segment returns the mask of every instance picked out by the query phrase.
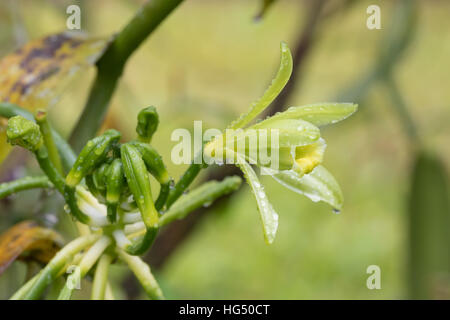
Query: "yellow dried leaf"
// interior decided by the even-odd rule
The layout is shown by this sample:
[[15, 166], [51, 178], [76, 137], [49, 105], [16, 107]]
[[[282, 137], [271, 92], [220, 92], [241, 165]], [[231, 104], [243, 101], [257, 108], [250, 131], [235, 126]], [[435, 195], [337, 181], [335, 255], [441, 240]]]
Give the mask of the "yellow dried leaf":
[[[21, 48], [3, 58], [0, 62], [0, 102], [9, 102], [20, 106], [33, 112], [39, 108], [45, 109], [56, 103], [67, 83], [77, 72], [94, 64], [102, 54], [108, 43], [107, 39], [92, 39], [78, 33], [63, 32], [29, 42]], [[9, 148], [5, 141], [4, 126], [0, 122], [0, 162], [7, 155]]]
[[61, 247], [63, 242], [61, 236], [57, 233], [55, 231], [38, 226], [36, 222], [32, 221], [24, 221], [12, 227], [0, 236], [0, 275], [7, 269], [9, 265], [17, 259], [27, 260], [31, 260], [46, 264], [56, 253]]

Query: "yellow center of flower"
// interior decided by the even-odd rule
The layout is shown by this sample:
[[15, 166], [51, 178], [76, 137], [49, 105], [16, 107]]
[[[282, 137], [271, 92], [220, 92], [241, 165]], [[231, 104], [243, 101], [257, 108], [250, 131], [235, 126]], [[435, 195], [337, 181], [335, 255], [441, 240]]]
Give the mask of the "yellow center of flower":
[[319, 139], [316, 143], [304, 146], [296, 147], [295, 150], [295, 161], [293, 169], [301, 174], [306, 174], [310, 173], [313, 169], [323, 161], [323, 157], [326, 146], [324, 139]]

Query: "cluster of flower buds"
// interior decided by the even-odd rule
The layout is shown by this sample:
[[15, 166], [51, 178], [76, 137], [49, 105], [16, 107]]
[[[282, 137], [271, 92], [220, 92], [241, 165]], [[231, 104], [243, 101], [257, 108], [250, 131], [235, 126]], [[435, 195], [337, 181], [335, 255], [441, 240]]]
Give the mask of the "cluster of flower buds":
[[[171, 180], [161, 157], [149, 143], [158, 125], [158, 116], [154, 107], [144, 108], [139, 114], [136, 131], [138, 135], [137, 140], [124, 143], [120, 143], [121, 134], [115, 130], [111, 129], [87, 142], [65, 178], [54, 167], [48, 156], [49, 152], [45, 144], [42, 132], [38, 124], [21, 116], [16, 116], [9, 119], [7, 134], [9, 142], [13, 145], [19, 145], [35, 153], [41, 167], [55, 186], [64, 196], [69, 211], [78, 220], [93, 227], [118, 226], [111, 231], [119, 244], [130, 254], [139, 255], [147, 250], [155, 238], [159, 225], [160, 211], [164, 208], [170, 189]], [[135, 228], [127, 228], [139, 232], [145, 231], [143, 236], [131, 241], [126, 237], [123, 228], [127, 222], [131, 222]], [[149, 175], [153, 176], [160, 185], [160, 191], [156, 202], [153, 201]]]
[[[123, 224], [125, 213], [137, 208], [140, 214], [134, 223], [145, 228], [145, 234], [134, 242], [130, 241], [125, 237], [122, 229], [116, 229], [113, 234], [127, 252], [134, 255], [140, 255], [147, 250], [155, 238], [158, 228], [158, 224], [160, 215], [159, 211], [164, 207], [169, 193], [171, 180], [161, 157], [155, 149], [148, 144], [157, 128], [158, 124], [158, 116], [154, 107], [142, 109], [138, 116], [138, 124], [136, 129], [138, 140], [125, 143], [119, 143], [120, 133], [115, 130], [108, 130], [103, 134], [89, 141], [82, 150], [65, 180], [65, 193], [69, 199], [68, 204], [71, 211], [80, 210], [78, 203], [74, 202], [77, 187], [83, 178], [91, 194], [95, 196], [98, 201], [107, 207], [106, 222], [103, 217], [102, 224]], [[149, 175], [153, 176], [160, 183], [160, 191], [156, 202], [153, 201]]]
[[[176, 220], [181, 219], [194, 210], [210, 204], [218, 198], [238, 189], [242, 181], [238, 176], [228, 177], [220, 181], [209, 181], [186, 193], [186, 189], [204, 165], [192, 165], [174, 186], [160, 155], [149, 143], [158, 126], [158, 116], [154, 107], [150, 107], [142, 110], [138, 116], [137, 139], [124, 143], [120, 143], [121, 135], [117, 130], [109, 130], [87, 142], [77, 157], [65, 140], [60, 137], [49, 125], [45, 111], [40, 111], [34, 116], [20, 107], [8, 104], [0, 104], [0, 115], [9, 118], [6, 134], [10, 144], [20, 146], [33, 152], [45, 176], [27, 177], [7, 183], [0, 184], [0, 199], [18, 191], [34, 188], [55, 188], [64, 197], [66, 210], [74, 219], [81, 235], [61, 249], [36, 276], [30, 279], [12, 298], [17, 299], [37, 299], [56, 278], [61, 277], [68, 266], [80, 266], [67, 279], [58, 299], [69, 299], [73, 293], [74, 283], [78, 283], [97, 263], [92, 294], [95, 299], [105, 297], [106, 287], [105, 277], [101, 274], [117, 258], [126, 263], [135, 274], [146, 292], [153, 299], [164, 299], [163, 294], [148, 266], [137, 256], [143, 254], [152, 244], [160, 228]], [[160, 185], [158, 198], [153, 201], [150, 179], [157, 181]]]

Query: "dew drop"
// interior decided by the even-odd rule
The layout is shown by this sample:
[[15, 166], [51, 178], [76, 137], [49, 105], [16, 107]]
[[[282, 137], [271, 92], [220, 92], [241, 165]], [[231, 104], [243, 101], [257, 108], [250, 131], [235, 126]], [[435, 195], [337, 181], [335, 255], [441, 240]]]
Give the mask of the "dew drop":
[[68, 204], [64, 205], [64, 211], [69, 214], [71, 213], [71, 211], [68, 205], [66, 205]]
[[333, 208], [332, 211], [334, 214], [340, 214], [341, 212], [339, 209]]
[[53, 213], [48, 213], [44, 215], [45, 223], [50, 227], [51, 227], [55, 226], [58, 222], [58, 216]]
[[212, 202], [213, 201], [207, 201], [209, 202], [205, 202], [203, 205], [203, 207], [207, 208], [207, 207], [211, 206]]

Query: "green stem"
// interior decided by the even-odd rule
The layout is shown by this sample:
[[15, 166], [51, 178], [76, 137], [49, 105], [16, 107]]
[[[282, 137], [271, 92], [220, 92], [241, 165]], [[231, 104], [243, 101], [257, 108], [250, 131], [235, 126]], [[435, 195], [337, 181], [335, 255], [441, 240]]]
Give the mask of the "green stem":
[[111, 243], [112, 241], [110, 237], [106, 236], [102, 236], [88, 251], [82, 259], [80, 263], [81, 275], [83, 277], [86, 275], [106, 249]]
[[99, 235], [92, 234], [86, 236], [80, 237], [72, 241], [59, 251], [40, 273], [22, 299], [31, 300], [38, 299], [41, 295], [47, 286], [54, 281], [58, 274], [73, 257], [77, 253], [89, 246], [97, 240], [101, 236]]
[[105, 296], [105, 300], [115, 300], [115, 299], [112, 288], [109, 282], [107, 281], [106, 285]]
[[96, 269], [94, 277], [93, 285], [92, 289], [91, 298], [93, 300], [105, 300], [105, 295], [108, 275], [109, 267], [112, 261], [113, 257], [108, 254], [103, 254], [98, 263]]
[[61, 175], [50, 160], [49, 155], [47, 148], [43, 144], [35, 153], [35, 155], [42, 171], [46, 174], [49, 179], [54, 185], [57, 190], [64, 196], [64, 191], [65, 181]]
[[170, 207], [183, 193], [197, 176], [200, 171], [203, 167], [203, 165], [202, 164], [198, 164], [192, 163], [188, 168], [183, 175], [170, 192], [167, 201], [167, 208], [171, 208]]
[[146, 231], [144, 235], [138, 239], [134, 239], [130, 245], [126, 247], [126, 252], [131, 255], [136, 256], [138, 256], [142, 255], [150, 248], [154, 241], [157, 235], [158, 231], [159, 230], [155, 227], [146, 227]]
[[63, 175], [64, 174], [59, 153], [54, 141], [52, 131], [49, 122], [47, 118], [47, 111], [39, 110], [35, 116], [36, 122], [39, 126], [43, 137], [44, 143], [47, 148], [49, 155], [51, 161], [59, 173]]
[[175, 220], [184, 218], [187, 214], [200, 207], [205, 206], [210, 204], [218, 198], [222, 196], [230, 193], [238, 189], [242, 181], [241, 177], [235, 176], [231, 177], [226, 177], [222, 182], [211, 181], [204, 184], [180, 198], [167, 212], [163, 214], [159, 221], [160, 227], [165, 225]]
[[118, 81], [122, 73], [128, 59], [131, 55], [140, 45], [159, 25], [183, 0], [150, 0], [142, 6], [136, 14], [120, 33], [116, 37], [109, 46], [97, 63], [97, 76], [92, 87], [89, 97], [82, 114], [71, 136], [70, 142], [76, 151], [79, 151], [89, 139], [95, 135], [102, 123]]
[[120, 248], [116, 248], [116, 251], [120, 258], [126, 263], [127, 263], [131, 270], [135, 275], [138, 280], [141, 284], [147, 294], [151, 299], [160, 300], [164, 299], [163, 294], [156, 280], [152, 274], [149, 266], [137, 256], [133, 256], [128, 254]]
[[102, 236], [86, 253], [81, 260], [78, 268], [68, 277], [65, 285], [58, 298], [58, 300], [69, 300], [71, 297], [74, 289], [79, 289], [75, 286], [80, 283], [81, 279], [86, 275], [106, 249], [111, 243], [111, 238], [106, 236]]
[[53, 138], [55, 143], [57, 147], [61, 158], [62, 164], [67, 174], [68, 171], [69, 172], [75, 162], [77, 157], [71, 147], [64, 138], [61, 137], [57, 131], [53, 130], [52, 129], [53, 134]]
[[4, 102], [0, 103], [0, 116], [6, 118], [10, 118], [19, 115], [29, 120], [34, 121], [34, 117], [30, 112], [15, 105], [10, 103], [9, 103]]
[[9, 182], [0, 184], [0, 199], [1, 199], [10, 195], [18, 192], [35, 188], [53, 188], [53, 185], [46, 176], [39, 176], [35, 177], [25, 177]]

